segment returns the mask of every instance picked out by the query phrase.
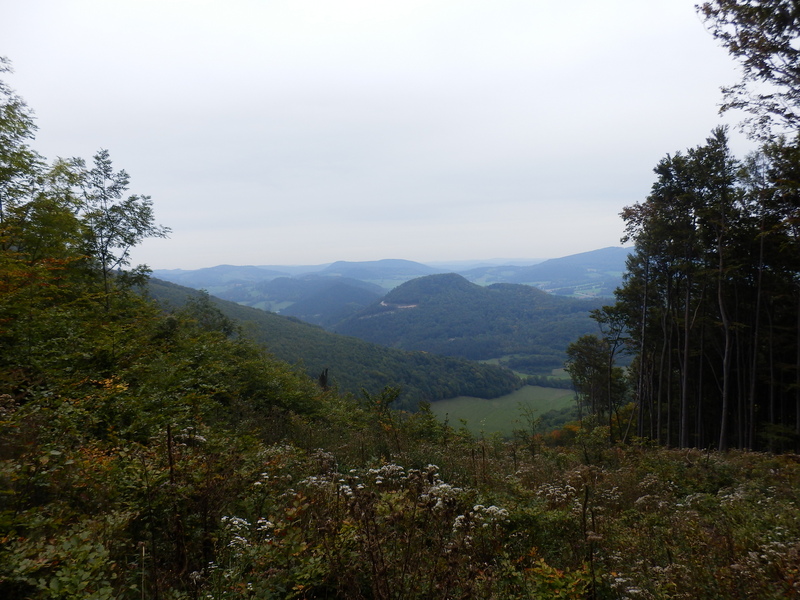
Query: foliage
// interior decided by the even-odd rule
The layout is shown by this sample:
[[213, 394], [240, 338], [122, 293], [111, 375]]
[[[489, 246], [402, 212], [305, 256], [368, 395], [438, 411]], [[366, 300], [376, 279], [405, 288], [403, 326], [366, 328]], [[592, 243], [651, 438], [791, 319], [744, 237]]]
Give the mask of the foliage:
[[798, 276], [796, 148], [779, 141], [766, 145], [761, 153], [739, 162], [729, 152], [726, 131], [718, 128], [701, 146], [664, 158], [656, 168], [657, 180], [647, 200], [623, 210], [628, 236], [636, 245], [629, 259], [629, 269], [612, 310], [620, 318], [630, 351], [636, 354], [631, 373], [639, 404], [637, 434], [684, 447], [714, 444], [723, 449], [730, 445], [762, 449], [762, 432], [779, 425], [795, 430], [794, 444], [800, 423], [796, 417], [798, 365], [797, 280]]
[[567, 348], [568, 359], [565, 368], [570, 375], [577, 394], [579, 413], [605, 418], [610, 422], [613, 416], [622, 404], [625, 396], [626, 386], [622, 369], [614, 365], [613, 351], [607, 340], [594, 335], [586, 335], [581, 337]]
[[800, 51], [797, 46], [800, 34], [798, 9], [795, 2], [788, 0], [714, 0], [700, 4], [698, 8], [714, 36], [742, 65], [742, 82], [722, 89], [726, 100], [721, 110], [740, 109], [752, 114], [748, 120], [761, 137], [769, 139], [771, 128], [777, 125], [782, 129], [796, 131], [800, 125], [800, 114], [797, 109], [800, 98]]
[[[29, 185], [28, 176], [39, 160], [38, 156], [27, 144], [27, 140], [32, 139], [36, 128], [31, 111], [23, 100], [4, 82], [0, 79], [0, 223], [5, 230], [6, 213], [17, 204], [19, 198], [27, 194]], [[0, 74], [12, 71], [10, 61], [0, 56]], [[7, 241], [1, 240], [4, 245]]]
[[[553, 597], [576, 597], [585, 585], [581, 573], [567, 574], [550, 567], [542, 560], [513, 561], [503, 550], [509, 535], [507, 510], [493, 505], [475, 504], [475, 492], [443, 482], [435, 465], [410, 470], [394, 463], [342, 473], [318, 468], [333, 463], [333, 456], [316, 453], [317, 472], [300, 479], [288, 494], [285, 490], [286, 473], [274, 461], [254, 484], [253, 502], [273, 517], [227, 517], [225, 535], [221, 536], [223, 562], [202, 575], [207, 581], [204, 587], [218, 597], [283, 597], [312, 598], [330, 595], [349, 598], [513, 597], [562, 590], [567, 594]], [[293, 458], [292, 479], [303, 469], [289, 447], [282, 452]]]
[[101, 149], [94, 157], [92, 169], [86, 169], [82, 162], [77, 163], [81, 169], [80, 185], [82, 195], [81, 208], [82, 218], [86, 225], [85, 230], [84, 253], [96, 261], [102, 274], [105, 287], [108, 291], [113, 272], [129, 264], [130, 249], [147, 237], [167, 237], [169, 228], [155, 225], [151, 199], [147, 196], [134, 195], [123, 198], [129, 183], [129, 176], [124, 170], [114, 173], [108, 150]]
[[482, 287], [454, 274], [427, 276], [410, 281], [394, 289], [379, 302], [338, 325], [335, 331], [386, 346], [461, 357], [473, 360], [483, 360], [511, 355], [526, 355], [529, 361], [537, 358], [539, 370], [546, 372], [562, 365], [564, 359], [563, 348], [576, 336], [596, 330], [596, 326], [589, 317], [589, 310], [597, 307], [597, 303], [558, 297], [529, 286], [517, 284], [498, 284]]

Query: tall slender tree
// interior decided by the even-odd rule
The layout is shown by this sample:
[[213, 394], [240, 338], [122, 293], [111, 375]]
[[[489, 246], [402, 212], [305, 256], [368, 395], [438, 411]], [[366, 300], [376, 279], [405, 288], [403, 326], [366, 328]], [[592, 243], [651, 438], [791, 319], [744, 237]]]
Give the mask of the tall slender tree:
[[800, 169], [794, 146], [774, 143], [742, 162], [735, 159], [729, 149], [725, 129], [715, 129], [704, 144], [664, 159], [656, 169], [657, 180], [647, 200], [623, 210], [628, 239], [635, 243], [623, 285], [617, 292], [616, 313], [623, 317], [634, 356], [640, 435], [646, 432], [659, 441], [684, 447], [715, 442], [721, 450], [733, 445], [745, 448], [775, 447], [778, 433], [785, 444], [787, 428], [796, 431], [796, 393], [798, 351], [796, 282], [800, 273], [798, 187]]
[[[7, 219], [7, 212], [30, 194], [30, 184], [35, 172], [41, 165], [41, 158], [28, 145], [27, 141], [33, 139], [36, 128], [32, 113], [25, 102], [0, 78], [0, 229]], [[10, 61], [0, 55], [0, 74], [12, 72]]]

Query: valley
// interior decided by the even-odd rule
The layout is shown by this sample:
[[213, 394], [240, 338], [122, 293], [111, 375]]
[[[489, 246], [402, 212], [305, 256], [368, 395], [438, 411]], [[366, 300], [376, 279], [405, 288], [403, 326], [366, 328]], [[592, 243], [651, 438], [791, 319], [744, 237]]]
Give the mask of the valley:
[[517, 432], [528, 435], [549, 431], [577, 418], [573, 390], [527, 385], [507, 395], [489, 400], [465, 396], [442, 400], [431, 404], [430, 409], [440, 420], [455, 428], [464, 427], [475, 437], [489, 437], [495, 435], [510, 439]]
[[364, 394], [378, 394], [387, 386], [400, 388], [400, 393], [394, 406], [414, 411], [419, 402], [430, 402], [462, 395], [492, 398], [509, 394], [521, 386], [524, 382], [512, 372], [500, 366], [422, 352], [388, 348], [352, 337], [334, 333], [291, 317], [287, 317], [209, 296], [195, 290], [153, 278], [148, 285], [147, 293], [166, 310], [188, 310], [192, 314], [198, 313], [216, 315], [238, 325], [241, 336], [256, 342], [277, 359], [293, 365], [315, 381], [323, 371], [327, 372], [331, 386], [338, 391], [359, 397]]
[[[161, 301], [185, 304], [189, 288], [207, 290], [211, 302], [228, 317], [243, 324], [245, 332], [282, 360], [299, 365], [313, 378], [325, 370], [341, 391], [359, 395], [362, 389], [373, 394], [388, 386], [401, 390], [394, 407], [415, 410], [419, 401], [435, 404], [434, 414], [444, 414], [439, 404], [446, 399], [455, 419], [465, 419], [473, 432], [482, 426], [488, 433], [512, 433], [521, 397], [546, 427], [555, 428], [574, 417], [573, 410], [552, 411], [552, 407], [540, 398], [554, 393], [559, 398], [571, 397], [562, 380], [554, 383], [549, 373], [564, 366], [566, 345], [578, 337], [598, 330], [588, 313], [609, 299], [596, 295], [587, 298], [552, 293], [522, 282], [538, 277], [540, 281], [570, 283], [573, 288], [610, 285], [624, 268], [625, 249], [610, 248], [526, 266], [479, 266], [456, 274], [410, 261], [392, 260], [299, 267], [239, 267], [227, 265], [193, 271], [170, 272], [156, 271], [153, 275], [170, 278], [172, 284], [154, 278], [149, 289]], [[485, 411], [490, 410], [494, 416], [487, 422]]]
[[293, 318], [342, 334], [391, 348], [493, 362], [532, 375], [542, 375], [563, 365], [566, 345], [581, 335], [596, 331], [596, 324], [588, 316], [588, 312], [610, 301], [611, 292], [620, 283], [628, 251], [623, 248], [606, 248], [529, 265], [458, 265], [465, 268], [459, 273], [406, 260], [387, 260], [353, 263], [342, 261], [329, 264], [290, 267], [271, 265], [261, 267], [224, 265], [191, 271], [154, 271], [154, 277], [203, 291], [223, 300]]

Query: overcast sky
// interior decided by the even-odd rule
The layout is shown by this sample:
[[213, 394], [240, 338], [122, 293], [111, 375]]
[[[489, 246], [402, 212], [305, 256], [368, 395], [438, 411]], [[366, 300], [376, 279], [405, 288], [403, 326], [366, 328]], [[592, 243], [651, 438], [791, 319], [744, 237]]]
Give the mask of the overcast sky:
[[[715, 125], [737, 122], [736, 115], [719, 118], [720, 86], [737, 82], [737, 66], [704, 28], [690, 0], [426, 0], [2, 0], [0, 53], [12, 61], [15, 73], [5, 79], [35, 110], [39, 130], [34, 147], [47, 157], [80, 156], [89, 159], [99, 148], [108, 148], [115, 167], [131, 174], [131, 193], [152, 195], [158, 222], [173, 229], [169, 240], [149, 240], [133, 253], [133, 261], [157, 268], [195, 268], [224, 264], [303, 264], [400, 258], [424, 262], [465, 259], [557, 257], [618, 244], [622, 231], [621, 208], [645, 198], [654, 179], [652, 168], [666, 154], [702, 143]], [[747, 142], [734, 130], [734, 151], [746, 152]]]

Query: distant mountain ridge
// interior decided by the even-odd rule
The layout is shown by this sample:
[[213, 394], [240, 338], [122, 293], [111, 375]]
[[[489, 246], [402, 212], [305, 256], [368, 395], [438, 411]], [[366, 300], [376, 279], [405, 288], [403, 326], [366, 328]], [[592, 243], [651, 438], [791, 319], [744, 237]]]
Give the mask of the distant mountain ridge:
[[[413, 261], [397, 259], [358, 262], [340, 261], [319, 265], [282, 266], [278, 265], [252, 266], [221, 265], [197, 270], [157, 270], [152, 273], [157, 278], [197, 289], [204, 289], [214, 296], [248, 306], [292, 316], [329, 328], [368, 306], [377, 299], [411, 280], [448, 271]], [[523, 284], [545, 290], [556, 295], [583, 298], [608, 298], [621, 283], [628, 249], [611, 247], [530, 264], [488, 265], [470, 268], [457, 273], [470, 282], [484, 286], [501, 283]]]
[[210, 286], [227, 285], [234, 283], [257, 282], [282, 276], [289, 276], [288, 272], [253, 266], [217, 265], [217, 266], [192, 270], [158, 270], [153, 272], [154, 276], [160, 279], [195, 288]]
[[347, 277], [364, 280], [384, 279], [415, 278], [444, 271], [417, 262], [399, 259], [384, 259], [377, 261], [354, 262], [344, 261], [337, 261], [318, 273], [321, 275]]
[[530, 285], [559, 295], [580, 296], [586, 297], [595, 296], [607, 297], [613, 295], [613, 291], [620, 285], [626, 268], [626, 259], [631, 249], [619, 247], [609, 247], [593, 251], [549, 260], [529, 266], [504, 266], [477, 268], [461, 273], [471, 281], [487, 285], [491, 283], [516, 283]]

